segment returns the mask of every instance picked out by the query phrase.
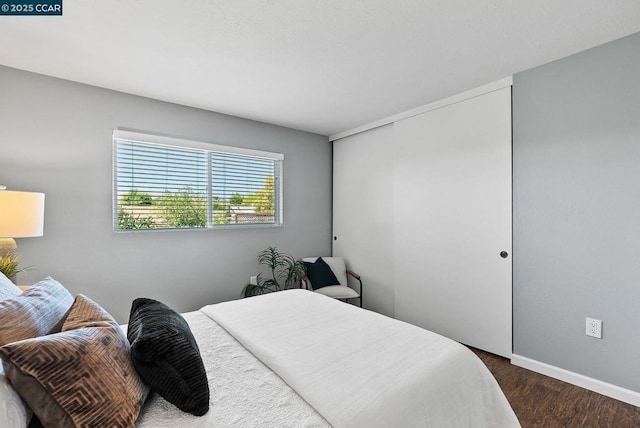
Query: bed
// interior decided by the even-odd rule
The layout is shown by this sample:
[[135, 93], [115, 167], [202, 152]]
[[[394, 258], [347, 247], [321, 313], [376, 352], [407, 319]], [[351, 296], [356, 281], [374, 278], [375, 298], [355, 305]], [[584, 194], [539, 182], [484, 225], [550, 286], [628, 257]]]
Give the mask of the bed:
[[[289, 290], [281, 292], [207, 306], [183, 315], [197, 343], [210, 391], [208, 412], [201, 417], [182, 412], [157, 394], [149, 395], [134, 425], [141, 428], [164, 427], [392, 427], [519, 427], [518, 420], [494, 378], [481, 361], [466, 347], [429, 331], [304, 290]], [[2, 347], [3, 364], [8, 360], [6, 349], [9, 345]], [[90, 329], [99, 324], [92, 320]]]
[[203, 307], [200, 311], [184, 314], [199, 344], [212, 391], [210, 411], [202, 418], [183, 414], [157, 396], [146, 405], [136, 426], [148, 427], [179, 426], [369, 427], [401, 426], [406, 427], [519, 427], [517, 419], [497, 383], [483, 363], [466, 347], [429, 331], [304, 290], [289, 290], [277, 293]]

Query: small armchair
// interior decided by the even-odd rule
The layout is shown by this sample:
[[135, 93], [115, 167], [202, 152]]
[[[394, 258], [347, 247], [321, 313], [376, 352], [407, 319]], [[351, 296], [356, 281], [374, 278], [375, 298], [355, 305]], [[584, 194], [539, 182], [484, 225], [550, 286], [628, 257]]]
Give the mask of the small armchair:
[[[344, 300], [358, 298], [360, 307], [362, 307], [363, 301], [363, 289], [361, 276], [352, 271], [347, 269], [343, 258], [339, 257], [311, 257], [301, 259], [305, 263], [306, 273], [303, 279], [304, 287], [309, 290], [337, 299]], [[359, 282], [359, 292], [349, 286], [348, 276]]]

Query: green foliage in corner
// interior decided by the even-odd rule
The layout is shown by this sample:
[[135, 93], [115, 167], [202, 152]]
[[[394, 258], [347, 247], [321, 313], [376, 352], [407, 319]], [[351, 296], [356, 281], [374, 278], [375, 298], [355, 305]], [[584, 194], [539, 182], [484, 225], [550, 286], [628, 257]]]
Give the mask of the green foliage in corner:
[[257, 277], [257, 284], [247, 284], [243, 290], [243, 296], [248, 297], [282, 290], [283, 289], [296, 288], [300, 287], [301, 281], [305, 274], [305, 266], [301, 260], [297, 260], [291, 255], [287, 253], [281, 252], [275, 247], [268, 247], [258, 255], [258, 262], [268, 268], [272, 278], [264, 278], [261, 273]]

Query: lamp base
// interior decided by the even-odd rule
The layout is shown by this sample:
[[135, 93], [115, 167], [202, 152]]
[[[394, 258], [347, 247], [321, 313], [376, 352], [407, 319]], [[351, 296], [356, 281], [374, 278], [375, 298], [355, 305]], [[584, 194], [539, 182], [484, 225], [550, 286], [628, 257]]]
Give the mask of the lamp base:
[[17, 250], [17, 245], [14, 239], [12, 238], [0, 238], [0, 258], [3, 257], [8, 254], [13, 253]]

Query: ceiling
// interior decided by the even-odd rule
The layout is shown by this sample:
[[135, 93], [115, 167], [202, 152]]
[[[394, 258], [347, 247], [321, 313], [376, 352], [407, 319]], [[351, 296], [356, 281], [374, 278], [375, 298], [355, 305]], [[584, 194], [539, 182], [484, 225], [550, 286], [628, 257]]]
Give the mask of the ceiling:
[[64, 0], [63, 16], [0, 16], [0, 64], [115, 90], [318, 133], [328, 136], [465, 91], [571, 54], [640, 31], [640, 0], [225, 0]]

